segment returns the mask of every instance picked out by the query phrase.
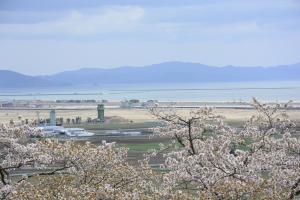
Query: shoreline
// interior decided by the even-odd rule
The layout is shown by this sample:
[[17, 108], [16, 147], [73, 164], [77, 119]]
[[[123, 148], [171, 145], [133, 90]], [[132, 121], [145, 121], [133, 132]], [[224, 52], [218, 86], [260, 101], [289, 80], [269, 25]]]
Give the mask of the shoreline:
[[[79, 101], [74, 100], [58, 101], [29, 100], [0, 101], [0, 110], [53, 110], [51, 109], [60, 110], [92, 110], [96, 108], [98, 104], [103, 104], [106, 109], [132, 108], [140, 109], [144, 109], [155, 105], [162, 108], [199, 108], [204, 107], [236, 109], [253, 109], [252, 102], [234, 101], [159, 101], [153, 100], [145, 101], [141, 101], [137, 99], [134, 99], [135, 102], [125, 101], [96, 101], [94, 100], [91, 102], [85, 100]], [[259, 101], [262, 103], [274, 104], [278, 103], [283, 105], [288, 103], [288, 109], [296, 110], [300, 109], [300, 102], [293, 102], [287, 103], [290, 101], [280, 102], [269, 102]]]

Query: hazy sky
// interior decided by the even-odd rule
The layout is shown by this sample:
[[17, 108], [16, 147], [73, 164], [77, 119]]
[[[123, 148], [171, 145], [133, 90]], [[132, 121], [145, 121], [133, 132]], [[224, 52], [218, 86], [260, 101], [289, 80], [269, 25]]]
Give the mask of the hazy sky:
[[261, 65], [265, 66], [296, 63], [300, 61], [300, 0], [254, 0], [248, 1], [238, 0], [132, 0], [10, 0], [0, 0], [0, 69], [9, 69], [28, 74], [44, 74], [87, 67], [111, 67], [131, 65], [136, 66], [168, 61], [187, 61], [219, 66], [230, 65], [237, 65], [250, 66]]

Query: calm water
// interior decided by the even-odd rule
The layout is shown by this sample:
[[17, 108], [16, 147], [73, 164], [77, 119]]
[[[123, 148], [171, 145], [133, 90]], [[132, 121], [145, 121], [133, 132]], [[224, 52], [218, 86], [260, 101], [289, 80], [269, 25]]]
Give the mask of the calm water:
[[255, 97], [262, 101], [285, 101], [292, 100], [300, 103], [300, 81], [282, 81], [278, 82], [243, 82], [221, 83], [197, 83], [175, 84], [152, 84], [130, 85], [111, 85], [89, 86], [68, 87], [45, 89], [16, 89], [6, 90], [0, 89], [0, 100], [67, 100], [85, 100], [89, 99], [100, 100], [104, 99], [109, 100], [117, 100], [132, 99], [149, 100], [151, 99], [163, 101], [249, 101], [253, 97]]

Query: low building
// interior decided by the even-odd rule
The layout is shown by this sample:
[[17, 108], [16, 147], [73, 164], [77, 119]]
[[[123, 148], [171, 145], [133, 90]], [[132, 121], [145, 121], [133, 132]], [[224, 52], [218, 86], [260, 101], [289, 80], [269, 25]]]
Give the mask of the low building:
[[1, 104], [0, 102], [0, 107], [5, 108], [9, 108], [14, 107], [14, 104], [11, 102], [2, 102]]

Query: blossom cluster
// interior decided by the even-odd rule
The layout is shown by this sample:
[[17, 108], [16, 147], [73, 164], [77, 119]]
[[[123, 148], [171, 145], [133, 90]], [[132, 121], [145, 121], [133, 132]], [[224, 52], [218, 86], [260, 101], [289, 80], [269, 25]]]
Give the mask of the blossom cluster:
[[286, 105], [274, 104], [261, 104], [255, 98], [252, 106], [256, 109], [257, 113], [248, 120], [244, 126], [235, 128], [229, 126], [224, 123], [222, 117], [214, 114], [212, 109], [208, 108], [203, 108], [198, 111], [192, 111], [189, 116], [181, 116], [175, 113], [166, 112], [162, 109], [154, 108], [150, 111], [160, 119], [164, 121], [164, 126], [156, 128], [156, 133], [160, 136], [173, 138], [176, 142], [172, 143], [182, 147], [165, 154], [165, 163], [161, 166], [170, 172], [164, 175], [164, 188], [169, 188], [169, 190], [179, 190], [183, 192], [193, 192], [195, 197], [209, 199], [292, 199], [300, 194], [300, 142], [295, 131], [295, 123], [289, 120], [287, 113], [285, 111]]

